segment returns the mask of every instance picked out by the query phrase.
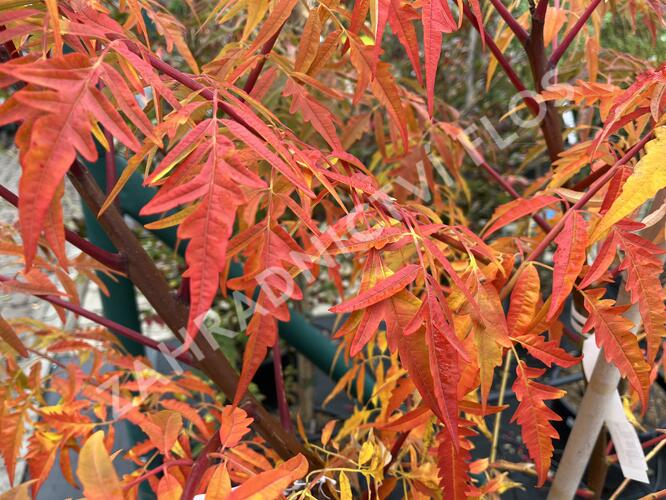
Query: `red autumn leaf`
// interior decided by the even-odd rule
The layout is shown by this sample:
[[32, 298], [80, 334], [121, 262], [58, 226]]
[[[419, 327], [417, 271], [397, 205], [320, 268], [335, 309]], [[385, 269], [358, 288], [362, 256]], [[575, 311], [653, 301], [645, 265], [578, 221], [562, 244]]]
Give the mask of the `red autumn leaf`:
[[455, 22], [449, 7], [448, 2], [440, 0], [423, 0], [422, 19], [423, 28], [426, 80], [428, 108], [429, 115], [432, 116], [434, 109], [434, 90], [436, 73], [441, 53], [442, 39], [442, 33], [449, 33], [455, 31], [458, 27]]
[[523, 439], [526, 444], [530, 457], [535, 463], [538, 479], [538, 487], [545, 482], [550, 467], [553, 450], [552, 440], [559, 437], [550, 422], [561, 420], [561, 417], [548, 407], [544, 401], [561, 398], [565, 395], [565, 391], [541, 384], [533, 380], [541, 376], [546, 371], [528, 367], [523, 361], [519, 361], [516, 371], [517, 376], [512, 388], [519, 402], [518, 407], [511, 421], [520, 424]]
[[469, 472], [471, 456], [470, 449], [470, 444], [466, 438], [475, 434], [469, 428], [467, 423], [458, 426], [458, 433], [461, 437], [459, 442], [455, 442], [447, 432], [440, 432], [438, 436], [439, 445], [437, 452], [438, 468], [440, 480], [440, 484], [445, 498], [450, 499], [461, 500], [469, 498], [469, 485], [470, 481]]
[[575, 210], [566, 221], [563, 229], [556, 239], [557, 249], [554, 256], [554, 264], [552, 298], [546, 319], [551, 320], [557, 315], [562, 305], [571, 292], [577, 277], [580, 273], [585, 262], [588, 238], [587, 229], [587, 221]]
[[580, 360], [580, 358], [574, 357], [559, 346], [559, 342], [554, 340], [545, 341], [543, 335], [532, 334], [520, 335], [513, 338], [514, 341], [524, 347], [530, 355], [542, 362], [550, 368], [553, 364], [566, 368], [576, 365]]
[[556, 197], [545, 195], [541, 195], [530, 199], [517, 199], [506, 204], [499, 208], [493, 216], [493, 224], [487, 230], [484, 237], [487, 238], [492, 234], [508, 224], [528, 215], [532, 214], [559, 201]]
[[[140, 144], [109, 100], [96, 86], [109, 67], [78, 53], [42, 60], [32, 61], [22, 59], [0, 64], [0, 73], [23, 81], [30, 84], [11, 96], [3, 106], [3, 123], [22, 120], [23, 139], [26, 153], [21, 156], [23, 171], [19, 186], [21, 230], [25, 246], [26, 268], [30, 267], [35, 254], [39, 235], [44, 226], [50, 204], [56, 193], [61, 181], [78, 154], [90, 161], [97, 160], [97, 153], [91, 134], [95, 125], [99, 123], [130, 149], [138, 152]], [[134, 109], [131, 117], [143, 123], [143, 113]], [[125, 88], [119, 82], [115, 89]]]
[[600, 279], [606, 272], [615, 259], [617, 252], [618, 237], [615, 231], [612, 231], [598, 249], [597, 256], [578, 286], [578, 288], [582, 289], [586, 288], [596, 281]]
[[624, 257], [618, 269], [627, 271], [626, 289], [630, 292], [631, 302], [638, 303], [641, 316], [647, 339], [647, 360], [651, 365], [654, 361], [662, 341], [666, 336], [666, 308], [664, 304], [664, 291], [659, 277], [663, 271], [663, 262], [661, 258], [665, 251], [651, 242], [627, 231], [619, 230], [617, 234], [620, 245], [624, 253]]
[[420, 266], [415, 264], [410, 264], [399, 270], [389, 277], [377, 282], [372, 288], [360, 293], [355, 297], [330, 308], [330, 311], [334, 313], [342, 313], [349, 312], [368, 307], [384, 300], [394, 295], [416, 279], [420, 271]]
[[536, 315], [539, 302], [540, 302], [540, 279], [536, 268], [533, 263], [527, 263], [525, 267], [521, 270], [517, 281], [512, 291], [509, 308], [507, 315], [507, 323], [511, 337], [519, 336], [527, 333], [528, 329]]
[[248, 325], [247, 332], [249, 337], [243, 353], [243, 364], [234, 400], [234, 405], [236, 405], [244, 395], [258, 368], [265, 358], [269, 348], [272, 348], [278, 340], [277, 333], [277, 320], [271, 315], [256, 310]]
[[[412, 21], [418, 17], [411, 7], [406, 4], [401, 4], [400, 0], [385, 0], [388, 4], [388, 22], [392, 30], [397, 36], [400, 42], [405, 50], [415, 72], [418, 81], [422, 84], [422, 76], [418, 46], [416, 31]], [[380, 8], [383, 8], [385, 1], [380, 1]]]
[[612, 299], [602, 299], [605, 289], [595, 289], [584, 292], [585, 306], [589, 316], [583, 330], [585, 333], [594, 330], [597, 346], [602, 348], [607, 361], [614, 364], [631, 385], [640, 397], [643, 408], [646, 408], [649, 396], [650, 374], [650, 367], [645, 360], [641, 351], [636, 335], [631, 331], [634, 326], [631, 321], [625, 318], [623, 314], [629, 306], [616, 306]]

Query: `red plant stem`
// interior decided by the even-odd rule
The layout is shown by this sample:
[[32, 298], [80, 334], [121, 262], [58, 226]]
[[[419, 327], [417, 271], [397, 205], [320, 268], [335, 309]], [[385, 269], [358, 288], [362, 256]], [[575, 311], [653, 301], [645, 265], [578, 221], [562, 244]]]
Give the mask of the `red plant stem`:
[[146, 479], [161, 472], [169, 467], [187, 465], [191, 465], [192, 461], [188, 459], [179, 459], [177, 460], [169, 461], [151, 470], [127, 484], [122, 488], [126, 491], [132, 488]]
[[[521, 196], [515, 189], [510, 182], [509, 182], [496, 170], [486, 162], [482, 161], [480, 165], [507, 193], [515, 199], [521, 198]], [[547, 233], [553, 228], [540, 216], [537, 214], [533, 214], [532, 217], [535, 222]]]
[[205, 446], [200, 452], [192, 467], [185, 484], [181, 500], [192, 500], [196, 493], [198, 488], [201, 484], [201, 480], [209, 465], [209, 455], [217, 451], [221, 445], [219, 432], [215, 431], [213, 435]]
[[508, 9], [504, 5], [501, 0], [490, 0], [493, 5], [503, 19], [515, 35], [518, 40], [523, 44], [525, 43], [528, 37], [528, 33], [525, 30], [517, 21]]
[[602, 0], [592, 0], [592, 1], [572, 28], [565, 36], [561, 43], [559, 45], [553, 52], [550, 57], [548, 63], [549, 67], [554, 68], [558, 63], [565, 52], [579, 33], [601, 1]]
[[[188, 321], [188, 309], [178, 301], [164, 276], [144, 249], [134, 233], [130, 230], [116, 207], [111, 206], [99, 218], [100, 224], [115, 247], [127, 256], [128, 278], [141, 291], [163, 321], [180, 340], [185, 341]], [[324, 469], [324, 463], [316, 453], [304, 447], [293, 434], [285, 432], [277, 420], [250, 394], [246, 394], [240, 406], [252, 406], [254, 422], [253, 426], [257, 431], [284, 460], [301, 453], [306, 457], [312, 469]], [[238, 389], [239, 375], [217, 345], [212, 345], [204, 335], [196, 335], [194, 342], [202, 353], [197, 364], [229, 399], [233, 399]], [[98, 213], [106, 198], [88, 169], [75, 161], [68, 173], [70, 180], [93, 213]]]
[[544, 238], [533, 252], [527, 257], [527, 261], [534, 261], [540, 256], [560, 232], [564, 226], [568, 217], [575, 211], [583, 207], [614, 175], [616, 170], [619, 166], [623, 165], [641, 150], [646, 143], [653, 137], [653, 131], [647, 134], [635, 145], [603, 175], [591, 185], [589, 190], [564, 214], [558, 222]]
[[[61, 307], [90, 320], [111, 330], [116, 333], [152, 349], [159, 350], [159, 343], [138, 332], [128, 328], [82, 307], [52, 295], [31, 294], [32, 295], [38, 298], [46, 301], [54, 305]], [[176, 359], [191, 366], [194, 366], [194, 361], [188, 352], [183, 353], [175, 356]], [[8, 282], [13, 280], [5, 275], [0, 275], [0, 282]]]
[[[197, 81], [189, 75], [171, 66], [155, 56], [151, 54], [142, 52], [140, 48], [134, 43], [115, 34], [108, 34], [109, 39], [121, 41], [133, 52], [140, 57], [145, 55], [152, 67], [193, 91], [199, 91], [199, 95], [210, 101], [214, 99], [214, 91]], [[219, 110], [225, 113], [232, 119], [246, 128], [259, 137], [262, 136], [239, 115], [236, 111], [223, 101], [218, 101], [218, 106]]]
[[288, 432], [293, 432], [293, 428], [291, 420], [284, 382], [281, 353], [278, 339], [272, 349], [272, 353], [274, 369], [274, 373], [276, 396], [279, 412], [280, 419], [283, 429]]
[[607, 164], [603, 166], [592, 172], [586, 177], [570, 188], [574, 191], [581, 191], [588, 187], [611, 168], [611, 164]]
[[534, 12], [534, 17], [541, 20], [545, 20], [546, 13], [548, 6], [548, 1], [550, 0], [539, 0], [539, 1]]
[[273, 48], [285, 24], [284, 22], [281, 27], [276, 32], [269, 40], [265, 42], [260, 51], [261, 58], [251, 71], [244, 86], [243, 90], [248, 94], [250, 94], [254, 88], [266, 62], [266, 56]]
[[[463, 4], [464, 14], [472, 24], [477, 31], [484, 34], [484, 38], [487, 46], [495, 57], [509, 79], [513, 85], [521, 94], [528, 91], [524, 84], [502, 52], [497, 46], [491, 37], [482, 26], [479, 26], [474, 15], [467, 5]], [[527, 106], [534, 115], [538, 115], [539, 111], [539, 105], [533, 98], [523, 95], [523, 100]]]
[[[116, 253], [112, 253], [97, 246], [90, 242], [72, 230], [65, 229], [65, 237], [67, 241], [91, 257], [112, 270], [120, 272], [124, 272], [126, 268], [126, 259], [120, 254]], [[19, 198], [3, 185], [0, 185], [0, 196], [15, 207], [19, 206]]]

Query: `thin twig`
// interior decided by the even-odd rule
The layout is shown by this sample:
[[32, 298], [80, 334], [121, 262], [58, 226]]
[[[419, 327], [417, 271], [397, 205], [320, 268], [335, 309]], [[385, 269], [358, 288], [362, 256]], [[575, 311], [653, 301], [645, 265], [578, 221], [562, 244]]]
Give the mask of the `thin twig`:
[[558, 222], [544, 238], [537, 247], [527, 258], [528, 261], [533, 261], [539, 258], [540, 256], [560, 232], [564, 226], [569, 216], [575, 211], [583, 207], [613, 176], [617, 168], [623, 165], [639, 152], [641, 151], [643, 147], [653, 136], [653, 131], [647, 134], [635, 145], [603, 175], [594, 182], [586, 193], [568, 210], [564, 214]]
[[[160, 351], [158, 342], [138, 332], [97, 314], [82, 307], [52, 295], [44, 295], [32, 293], [33, 296], [68, 310], [78, 315], [86, 318], [98, 324], [107, 328], [113, 332], [145, 346]], [[194, 362], [188, 351], [174, 356], [177, 360], [194, 367]], [[0, 282], [9, 282], [14, 280], [6, 276], [0, 274]]]
[[[65, 237], [67, 241], [82, 251], [108, 268], [115, 271], [123, 273], [126, 271], [126, 259], [122, 254], [114, 253], [108, 251], [95, 245], [75, 232], [65, 228]], [[0, 196], [14, 206], [18, 208], [19, 204], [19, 197], [17, 196], [4, 186], [0, 184]]]
[[[645, 457], [646, 462], [648, 462], [657, 455], [666, 444], [666, 440], [662, 441], [649, 452]], [[609, 500], [616, 500], [628, 485], [631, 481], [631, 479], [626, 478], [620, 485], [613, 494]]]
[[210, 454], [215, 452], [220, 446], [220, 434], [216, 430], [208, 442], [200, 452], [186, 480], [181, 500], [192, 500], [197, 490], [201, 483], [202, 478], [209, 465]]
[[282, 365], [282, 359], [279, 345], [279, 341], [278, 339], [272, 349], [272, 350], [276, 396], [279, 412], [280, 419], [283, 429], [288, 432], [292, 433], [293, 429], [286, 393]]
[[565, 36], [561, 43], [559, 45], [553, 52], [548, 61], [549, 68], [554, 68], [558, 63], [561, 58], [588, 20], [594, 11], [601, 2], [601, 0], [593, 0], [569, 32]]
[[[509, 350], [507, 353], [504, 366], [501, 383], [497, 405], [501, 407], [503, 404], [505, 394], [508, 381], [508, 377], [513, 357], [513, 351]], [[501, 426], [501, 420], [502, 412], [498, 412], [495, 417], [490, 455], [489, 459], [491, 463], [494, 463], [496, 459], [499, 440], [499, 433]]]
[[526, 95], [527, 88], [514, 70], [511, 64], [483, 27], [479, 25], [474, 15], [468, 6], [464, 3], [463, 8], [464, 14], [472, 24], [476, 30], [483, 34], [486, 44], [513, 85], [521, 94], [523, 100], [527, 106], [534, 115], [538, 115], [539, 111], [539, 104], [532, 98]]
[[526, 31], [518, 22], [511, 13], [504, 5], [501, 0], [490, 0], [493, 5], [503, 19], [519, 41], [523, 44], [525, 43], [528, 37], [528, 33]]

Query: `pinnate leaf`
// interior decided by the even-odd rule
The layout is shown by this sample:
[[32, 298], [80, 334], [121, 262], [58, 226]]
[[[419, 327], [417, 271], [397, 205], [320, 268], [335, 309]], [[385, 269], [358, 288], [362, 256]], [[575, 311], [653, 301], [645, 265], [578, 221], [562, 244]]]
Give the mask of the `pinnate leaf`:
[[597, 346], [602, 348], [607, 361], [614, 364], [640, 397], [643, 408], [646, 408], [649, 395], [650, 375], [650, 367], [645, 360], [636, 336], [632, 331], [633, 323], [623, 316], [629, 306], [616, 306], [612, 299], [602, 299], [605, 289], [594, 289], [584, 292], [585, 306], [589, 316], [583, 330], [588, 332], [594, 329]]
[[547, 319], [551, 320], [556, 316], [564, 302], [572, 290], [576, 279], [581, 271], [586, 259], [586, 249], [588, 240], [587, 229], [587, 221], [575, 210], [567, 219], [561, 232], [555, 240], [557, 247], [554, 257], [554, 265], [552, 298]]
[[654, 362], [661, 343], [666, 336], [666, 308], [664, 304], [664, 291], [661, 283], [660, 276], [663, 271], [663, 258], [664, 250], [651, 242], [635, 234], [621, 230], [616, 233], [625, 257], [618, 268], [627, 271], [626, 288], [630, 293], [632, 303], [638, 302], [640, 312], [647, 339], [647, 361], [650, 363]]
[[416, 279], [421, 269], [419, 265], [415, 264], [409, 264], [396, 272], [389, 277], [377, 282], [372, 288], [360, 293], [355, 297], [330, 308], [330, 311], [334, 313], [345, 313], [365, 308], [382, 301], [394, 295], [405, 288], [409, 284]]
[[543, 374], [545, 370], [536, 369], [527, 367], [523, 361], [519, 361], [516, 371], [517, 376], [512, 388], [519, 402], [518, 408], [511, 420], [517, 422], [521, 427], [521, 433], [528, 450], [530, 458], [535, 462], [539, 488], [545, 481], [550, 467], [553, 450], [552, 440], [558, 438], [558, 434], [550, 422], [561, 420], [561, 417], [548, 407], [544, 401], [558, 399], [565, 395], [565, 391], [541, 384], [533, 380]]

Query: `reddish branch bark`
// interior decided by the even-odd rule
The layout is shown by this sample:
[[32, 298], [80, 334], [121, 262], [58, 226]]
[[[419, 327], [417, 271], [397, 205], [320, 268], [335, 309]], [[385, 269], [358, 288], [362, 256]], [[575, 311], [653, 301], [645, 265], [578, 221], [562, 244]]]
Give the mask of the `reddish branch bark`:
[[539, 258], [541, 255], [559, 233], [564, 226], [568, 217], [575, 211], [581, 209], [613, 176], [617, 168], [625, 164], [638, 153], [653, 136], [653, 131], [647, 134], [635, 145], [619, 160], [590, 186], [589, 190], [564, 214], [558, 222], [544, 238], [539, 245], [527, 258], [528, 261], [533, 261]]
[[[107, 328], [113, 332], [152, 349], [159, 350], [159, 344], [155, 341], [136, 331], [128, 328], [109, 319], [99, 315], [82, 307], [52, 295], [47, 295], [31, 294], [34, 296], [50, 303], [54, 305], [70, 311], [78, 315], [86, 318], [98, 324]], [[174, 356], [177, 360], [194, 367], [195, 363], [188, 351]], [[5, 275], [0, 275], [0, 282], [8, 282], [13, 280]]]
[[[525, 49], [530, 65], [536, 92], [540, 93], [548, 82], [544, 82], [548, 69], [548, 64], [544, 42], [544, 29], [548, 0], [540, 0], [532, 15], [532, 26], [529, 37], [525, 44]], [[546, 144], [551, 162], [555, 161], [564, 149], [562, 125], [560, 116], [556, 109], [554, 101], [547, 101], [540, 106], [545, 106], [545, 114], [542, 119], [540, 125]]]
[[491, 0], [491, 2], [500, 15], [514, 34], [519, 41], [523, 44], [525, 43], [528, 37], [528, 33], [525, 30], [517, 21], [508, 9], [504, 5], [501, 0]]
[[209, 460], [209, 454], [216, 452], [221, 445], [219, 432], [216, 431], [206, 445], [200, 452], [186, 480], [181, 500], [192, 500], [200, 486], [202, 477], [210, 465]]
[[554, 50], [549, 59], [548, 64], [549, 68], [554, 68], [558, 63], [561, 58], [591, 16], [594, 11], [602, 1], [600, 0], [593, 0], [572, 28], [566, 35], [558, 47]]
[[[468, 6], [464, 3], [463, 8], [464, 14], [472, 24], [475, 29], [484, 35], [485, 42], [486, 44], [513, 85], [521, 94], [526, 92], [527, 88], [514, 70], [511, 64], [484, 28], [478, 24], [474, 15]], [[538, 115], [539, 105], [533, 98], [523, 95], [523, 100], [527, 106], [534, 115]]]
[[[188, 317], [188, 308], [176, 299], [164, 277], [125, 222], [116, 207], [112, 206], [99, 217], [99, 222], [116, 248], [127, 256], [127, 276], [143, 294], [168, 327], [183, 341]], [[260, 403], [250, 395], [246, 395], [241, 404], [254, 419], [254, 426], [257, 431], [283, 459], [287, 459], [301, 452], [308, 460], [311, 469], [322, 469], [324, 464], [318, 456], [305, 448], [293, 435], [284, 431], [279, 423]], [[222, 391], [230, 399], [234, 398], [238, 385], [238, 374], [217, 346], [212, 346], [203, 335], [197, 335], [193, 342], [203, 354], [196, 364]], [[93, 213], [98, 213], [106, 197], [90, 173], [83, 165], [76, 162], [69, 171], [70, 179], [81, 196]]]

